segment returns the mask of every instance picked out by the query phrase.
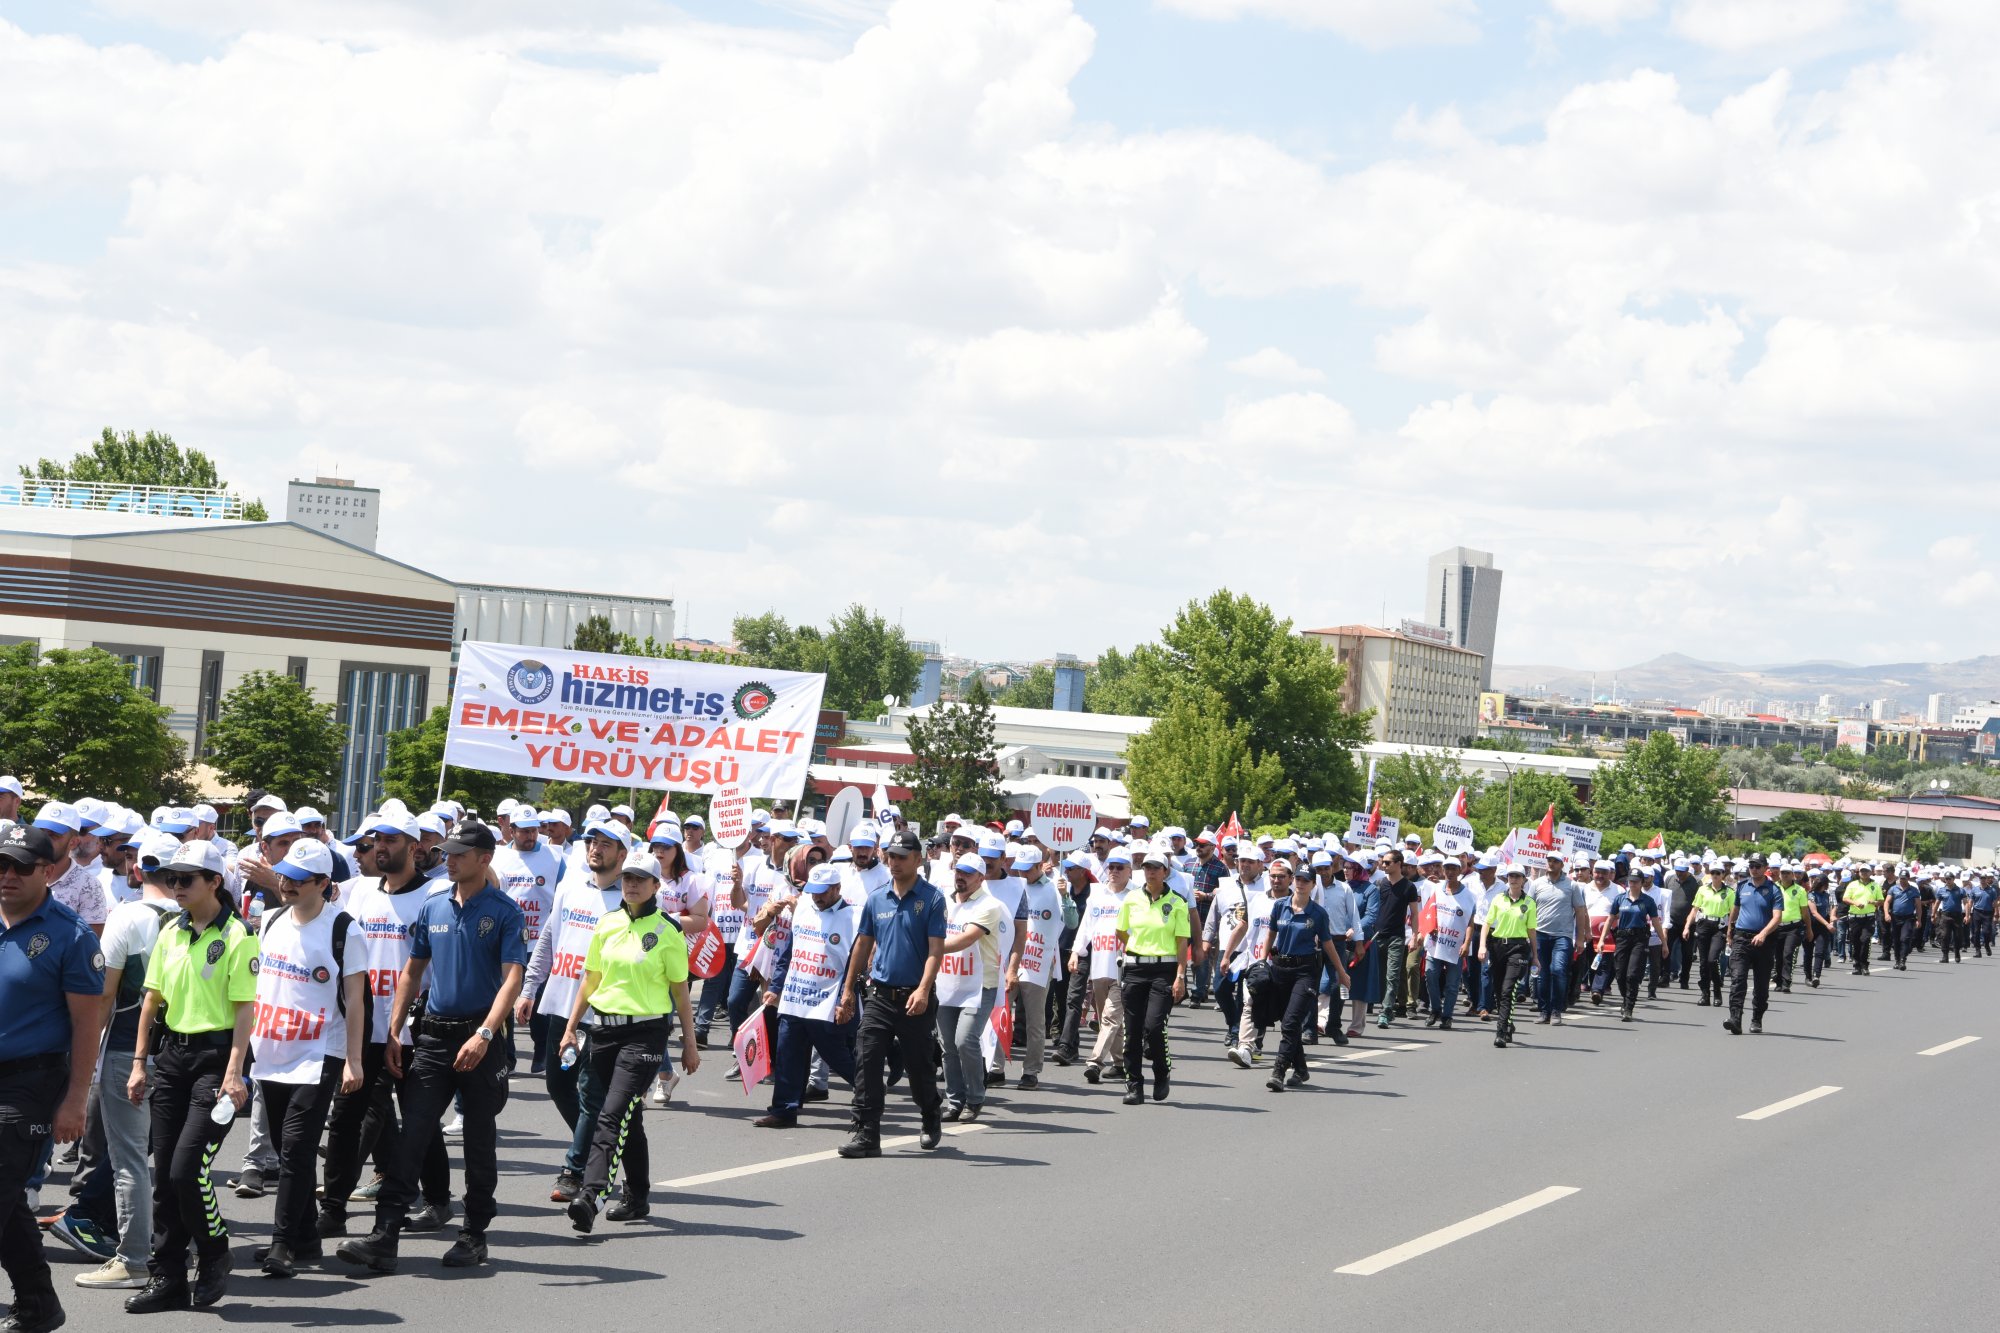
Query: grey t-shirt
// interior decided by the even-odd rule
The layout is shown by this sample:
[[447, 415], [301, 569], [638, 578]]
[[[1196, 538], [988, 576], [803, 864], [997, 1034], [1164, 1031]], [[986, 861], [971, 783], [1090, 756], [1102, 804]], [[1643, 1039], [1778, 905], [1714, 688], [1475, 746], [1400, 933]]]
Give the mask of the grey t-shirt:
[[1530, 892], [1536, 904], [1536, 932], [1570, 940], [1575, 937], [1575, 909], [1585, 906], [1584, 892], [1573, 879], [1566, 876], [1558, 879], [1538, 878], [1531, 883]]

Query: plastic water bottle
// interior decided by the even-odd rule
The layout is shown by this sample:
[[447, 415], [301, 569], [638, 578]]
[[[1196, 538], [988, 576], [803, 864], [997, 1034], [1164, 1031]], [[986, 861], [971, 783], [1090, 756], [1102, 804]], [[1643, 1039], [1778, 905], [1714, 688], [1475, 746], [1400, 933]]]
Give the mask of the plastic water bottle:
[[211, 1110], [211, 1120], [218, 1126], [227, 1126], [232, 1123], [237, 1113], [237, 1109], [234, 1100], [226, 1094], [219, 1094]]
[[563, 1051], [560, 1062], [561, 1069], [568, 1072], [576, 1065], [578, 1058], [578, 1049], [574, 1046], [566, 1046]]

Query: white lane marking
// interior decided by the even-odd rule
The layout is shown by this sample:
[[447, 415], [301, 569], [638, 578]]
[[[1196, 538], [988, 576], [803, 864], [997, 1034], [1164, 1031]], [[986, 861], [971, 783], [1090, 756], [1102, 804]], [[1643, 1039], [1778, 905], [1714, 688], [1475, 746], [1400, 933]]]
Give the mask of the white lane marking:
[[1736, 1117], [1741, 1120], [1760, 1121], [1809, 1103], [1842, 1090], [1840, 1086], [1824, 1085], [1806, 1092], [1771, 1104]]
[[1980, 1040], [1979, 1036], [1966, 1036], [1917, 1052], [1921, 1056], [1934, 1056], [1954, 1050]]
[[[691, 1188], [801, 1165], [837, 1159], [837, 1150], [826, 1150], [659, 1182], [655, 1188]], [[916, 1144], [919, 1136], [907, 1135], [882, 1140], [884, 1151]], [[988, 1127], [983, 1124], [949, 1126], [943, 1130], [946, 1136], [958, 1136], [980, 1131]]]
[[1550, 1186], [1520, 1199], [1337, 1269], [1336, 1273], [1361, 1276], [1372, 1275], [1579, 1192], [1578, 1187]]
[[1324, 1057], [1324, 1063], [1334, 1063], [1356, 1061], [1370, 1058], [1383, 1054], [1423, 1049], [1428, 1043], [1413, 1042], [1359, 1051], [1337, 1056]]

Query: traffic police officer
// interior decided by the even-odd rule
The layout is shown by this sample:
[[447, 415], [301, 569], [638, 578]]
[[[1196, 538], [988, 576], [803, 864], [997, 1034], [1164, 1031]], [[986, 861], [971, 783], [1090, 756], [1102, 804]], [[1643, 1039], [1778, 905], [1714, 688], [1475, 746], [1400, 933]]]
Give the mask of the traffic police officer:
[[1116, 934], [1126, 961], [1119, 981], [1125, 1015], [1124, 1054], [1127, 1085], [1124, 1105], [1143, 1104], [1144, 1098], [1141, 1071], [1142, 1054], [1152, 1062], [1154, 1101], [1167, 1099], [1171, 1072], [1166, 1028], [1172, 1007], [1185, 997], [1192, 928], [1187, 900], [1167, 887], [1169, 860], [1164, 853], [1153, 849], [1144, 854], [1142, 866], [1145, 877], [1142, 892], [1128, 894], [1120, 906]]
[[1522, 866], [1510, 862], [1501, 870], [1505, 891], [1494, 894], [1486, 906], [1479, 955], [1493, 978], [1493, 992], [1500, 1004], [1494, 1046], [1504, 1049], [1515, 1035], [1513, 1012], [1517, 988], [1528, 975], [1537, 920], [1536, 900], [1525, 893], [1526, 875]]
[[[621, 1157], [627, 1172], [624, 1197], [605, 1211], [610, 1221], [637, 1220], [648, 1215], [649, 1157], [641, 1107], [642, 1099], [659, 1072], [672, 1012], [687, 1013], [688, 947], [678, 923], [659, 910], [660, 866], [651, 852], [633, 850], [621, 870], [621, 904], [599, 918], [587, 947], [583, 977], [559, 1045], [562, 1059], [581, 1049], [579, 1026], [589, 1033], [588, 1054], [595, 1080], [603, 1090], [581, 1188], [566, 1206], [575, 1231], [590, 1232], [601, 1202], [609, 1194]], [[683, 1067], [692, 1074], [701, 1063], [691, 1024], [682, 1023]]]
[[[457, 1099], [462, 1108], [465, 1187], [464, 1227], [440, 1261], [447, 1267], [473, 1267], [487, 1260], [486, 1228], [494, 1214], [497, 1178], [496, 1119], [507, 1098], [506, 1052], [496, 1039], [521, 990], [527, 955], [525, 919], [520, 907], [492, 880], [491, 863], [498, 842], [492, 829], [470, 816], [453, 827], [441, 845], [451, 890], [432, 894], [410, 926], [410, 958], [399, 979], [390, 1011], [384, 1058], [390, 1073], [402, 1077], [403, 1140], [378, 1197], [376, 1226], [368, 1236], [341, 1244], [338, 1257], [382, 1273], [395, 1271], [404, 1216], [416, 1198], [418, 1173], [445, 1110]], [[405, 1020], [428, 975], [430, 986], [413, 1053], [406, 1059], [400, 1043]]]
[[[890, 871], [891, 883], [872, 892], [864, 905], [835, 1023], [849, 1022], [860, 1005], [853, 1136], [837, 1150], [845, 1158], [880, 1157], [880, 1126], [884, 1097], [884, 1069], [891, 1047], [898, 1048], [921, 1119], [920, 1146], [931, 1150], [941, 1141], [942, 1105], [935, 1077], [933, 989], [942, 959], [949, 914], [943, 893], [920, 876], [922, 845], [915, 834], [903, 828], [889, 838], [882, 853]], [[865, 979], [865, 1005], [858, 997]]]
[[0, 1206], [7, 1210], [0, 1226], [0, 1258], [13, 1286], [12, 1311], [0, 1325], [8, 1333], [40, 1333], [60, 1327], [65, 1320], [42, 1249], [42, 1237], [27, 1199], [27, 1182], [40, 1169], [48, 1138], [67, 1143], [81, 1138], [102, 1021], [103, 959], [95, 936], [75, 913], [48, 894], [48, 870], [56, 859], [53, 842], [44, 830], [14, 824], [0, 832]]
[[[182, 912], [164, 924], [148, 965], [144, 1003], [127, 1091], [136, 1106], [148, 1089], [153, 1159], [153, 1235], [147, 1286], [126, 1301], [127, 1312], [144, 1313], [211, 1305], [223, 1295], [230, 1266], [228, 1237], [210, 1177], [210, 1166], [235, 1116], [250, 1100], [244, 1077], [255, 1014], [257, 938], [248, 930], [224, 886], [225, 866], [213, 842], [184, 842], [162, 874]], [[197, 1279], [190, 1293], [185, 1266], [191, 1237], [198, 1256]], [[165, 1020], [156, 1052], [152, 1041], [162, 1012]], [[156, 1057], [149, 1077], [147, 1056]]]

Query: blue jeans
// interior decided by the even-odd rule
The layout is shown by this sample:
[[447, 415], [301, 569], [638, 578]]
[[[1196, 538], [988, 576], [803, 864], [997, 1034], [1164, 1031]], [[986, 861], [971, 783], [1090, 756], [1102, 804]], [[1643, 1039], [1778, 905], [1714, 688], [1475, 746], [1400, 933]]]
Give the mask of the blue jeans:
[[946, 1100], [957, 1106], [981, 1106], [985, 1099], [985, 1063], [982, 1050], [982, 1037], [997, 999], [997, 986], [983, 989], [976, 1006], [935, 1006], [936, 1024], [941, 1046], [947, 1091]]
[[753, 974], [732, 965], [727, 974], [730, 978], [727, 1003], [727, 1010], [732, 1036], [747, 1019], [751, 1010], [762, 1004], [763, 986], [754, 978]]
[[1536, 996], [1538, 1012], [1546, 1016], [1559, 1015], [1566, 1011], [1569, 973], [1574, 942], [1569, 936], [1551, 935], [1537, 930], [1536, 942], [1540, 973]]
[[718, 1010], [726, 1010], [727, 1000], [731, 979], [735, 973], [733, 964], [725, 966], [716, 976], [700, 980], [699, 993], [695, 1003], [695, 1028], [704, 1040]]
[[796, 1115], [801, 1109], [812, 1055], [816, 1053], [852, 1087], [855, 1076], [854, 1050], [858, 1029], [858, 1017], [844, 1024], [782, 1014], [777, 1018], [773, 1072], [773, 1087], [770, 1112], [781, 1115]]
[[1432, 1013], [1447, 1021], [1453, 1017], [1461, 982], [1463, 967], [1460, 961], [1446, 962], [1436, 958], [1430, 958], [1425, 969], [1428, 998]]

